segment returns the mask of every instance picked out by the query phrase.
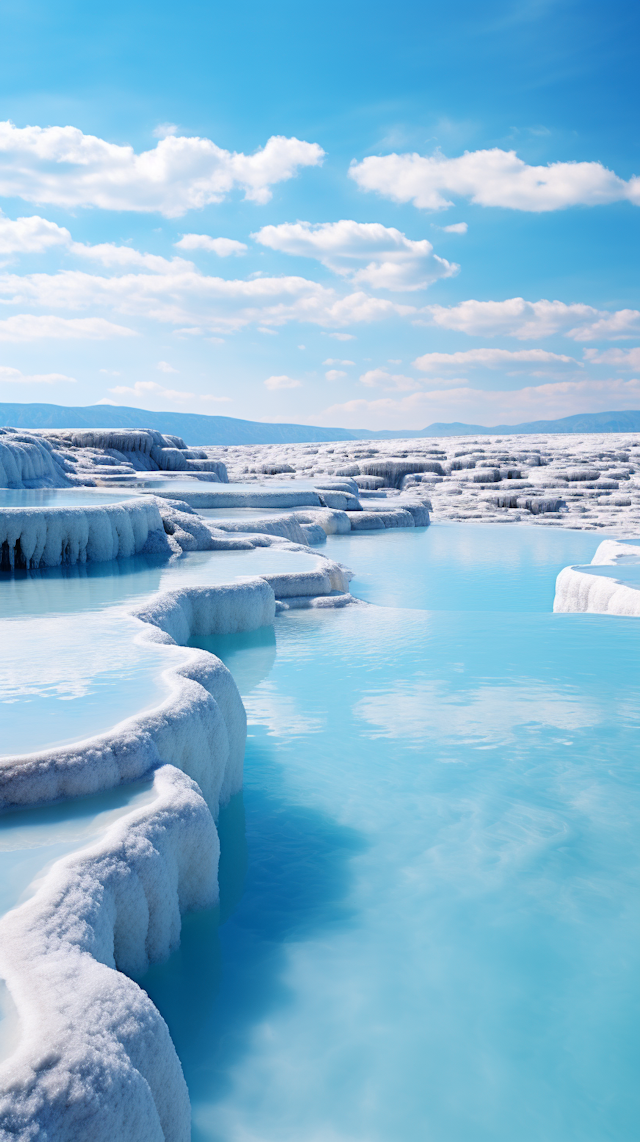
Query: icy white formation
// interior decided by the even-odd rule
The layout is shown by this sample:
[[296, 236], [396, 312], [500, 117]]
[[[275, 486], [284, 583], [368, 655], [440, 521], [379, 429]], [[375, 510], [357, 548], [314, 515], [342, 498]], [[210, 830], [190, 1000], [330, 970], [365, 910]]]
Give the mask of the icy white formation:
[[634, 433], [621, 434], [473, 436], [287, 445], [207, 447], [207, 455], [224, 461], [231, 481], [266, 484], [299, 479], [312, 480], [320, 495], [322, 487], [344, 480], [346, 492], [356, 493], [364, 510], [372, 510], [371, 499], [384, 500], [386, 508], [407, 510], [406, 497], [426, 505], [425, 496], [431, 501], [434, 520], [536, 523], [587, 530], [610, 529], [621, 537], [633, 537], [640, 532], [640, 437]]
[[147, 550], [171, 553], [158, 503], [150, 497], [135, 497], [119, 504], [82, 507], [22, 508], [0, 508], [0, 544], [3, 569], [48, 567], [92, 561], [107, 561], [120, 557], [128, 557]]
[[0, 428], [0, 487], [11, 488], [67, 487], [72, 484], [66, 470], [64, 460], [49, 442], [30, 433], [24, 433], [11, 429]]
[[0, 1069], [0, 1135], [21, 1142], [170, 1142], [189, 1142], [190, 1109], [185, 1080], [166, 1025], [145, 992], [123, 973], [141, 973], [150, 962], [166, 958], [179, 942], [181, 911], [213, 905], [217, 898], [218, 838], [210, 812], [195, 783], [170, 765], [154, 774], [155, 801], [119, 820], [96, 846], [56, 862], [33, 898], [5, 916], [0, 924], [0, 969], [17, 1008], [21, 1033], [18, 1049]]
[[0, 487], [15, 488], [90, 486], [115, 480], [132, 479], [140, 472], [177, 472], [196, 475], [207, 480], [227, 482], [225, 463], [211, 457], [204, 449], [189, 449], [181, 438], [149, 430], [36, 430], [26, 433], [10, 428], [1, 428], [0, 433]]
[[[589, 566], [575, 566], [564, 568], [557, 577], [554, 604], [554, 612], [590, 612], [640, 618], [640, 547], [609, 540], [600, 544], [592, 561], [591, 567], [613, 566], [620, 569], [620, 578], [615, 577], [589, 570]], [[624, 580], [625, 569], [635, 569], [632, 582]]]

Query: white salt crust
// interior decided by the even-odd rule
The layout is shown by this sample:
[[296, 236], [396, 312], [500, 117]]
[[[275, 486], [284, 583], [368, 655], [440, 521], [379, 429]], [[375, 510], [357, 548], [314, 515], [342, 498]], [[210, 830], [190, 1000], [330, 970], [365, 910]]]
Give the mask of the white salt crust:
[[16, 488], [90, 486], [116, 479], [135, 479], [138, 473], [165, 471], [196, 475], [202, 479], [214, 482], [228, 482], [225, 463], [210, 457], [204, 449], [189, 449], [181, 438], [151, 430], [95, 430], [87, 429], [65, 430], [35, 430], [27, 433], [11, 428], [0, 428], [0, 487]]
[[[617, 578], [590, 573], [587, 566], [565, 567], [557, 577], [554, 604], [554, 612], [588, 612], [640, 618], [640, 582], [632, 584]], [[592, 560], [592, 566], [618, 566], [622, 569], [631, 566], [640, 566], [640, 546], [609, 540], [600, 544]]]
[[0, 544], [3, 566], [31, 568], [47, 567], [88, 562], [98, 562], [136, 555], [150, 548], [171, 554], [160, 511], [166, 505], [152, 497], [136, 497], [118, 504], [81, 507], [52, 507], [0, 508]]
[[0, 970], [8, 986], [20, 1020], [19, 1048], [0, 1069], [0, 1138], [17, 1142], [188, 1142], [190, 1135], [190, 1105], [182, 1070], [165, 1022], [144, 991], [124, 973], [142, 973], [150, 962], [166, 958], [179, 944], [182, 911], [214, 905], [217, 899], [218, 839], [213, 818], [195, 782], [169, 764], [154, 774], [154, 802], [116, 822], [97, 845], [56, 862], [30, 900], [6, 915], [0, 923]]

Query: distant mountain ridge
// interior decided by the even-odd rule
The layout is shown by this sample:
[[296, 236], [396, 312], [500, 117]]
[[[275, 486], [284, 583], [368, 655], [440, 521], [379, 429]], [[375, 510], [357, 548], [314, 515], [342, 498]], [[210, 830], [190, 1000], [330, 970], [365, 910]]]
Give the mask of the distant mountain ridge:
[[335, 442], [362, 439], [404, 439], [421, 437], [494, 434], [640, 432], [640, 410], [593, 413], [581, 413], [555, 420], [540, 420], [513, 425], [503, 424], [490, 427], [460, 422], [432, 424], [421, 430], [380, 430], [331, 428], [285, 423], [266, 423], [227, 417], [188, 413], [145, 410], [125, 406], [101, 405], [74, 407], [35, 403], [12, 404], [0, 402], [0, 425], [26, 429], [65, 428], [151, 428], [166, 434], [182, 436], [190, 445], [222, 445]]

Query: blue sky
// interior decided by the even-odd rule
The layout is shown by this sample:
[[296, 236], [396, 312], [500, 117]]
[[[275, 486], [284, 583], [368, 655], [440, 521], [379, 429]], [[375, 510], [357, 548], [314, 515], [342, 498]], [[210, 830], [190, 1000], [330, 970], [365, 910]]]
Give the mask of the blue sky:
[[82, 404], [104, 401], [137, 406], [352, 427], [419, 428], [441, 419], [496, 423], [640, 406], [640, 300], [637, 282], [640, 172], [635, 52], [639, 10], [628, 2], [418, 3], [230, 4], [113, 2], [103, 10], [85, 3], [3, 3], [0, 77], [0, 400]]

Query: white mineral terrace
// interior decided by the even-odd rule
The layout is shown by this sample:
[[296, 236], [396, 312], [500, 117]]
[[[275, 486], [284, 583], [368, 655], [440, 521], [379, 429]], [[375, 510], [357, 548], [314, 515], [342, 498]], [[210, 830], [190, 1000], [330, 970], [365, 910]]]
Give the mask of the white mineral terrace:
[[[182, 1071], [166, 1025], [144, 991], [127, 976], [168, 955], [179, 943], [181, 912], [215, 903], [219, 846], [214, 822], [219, 809], [241, 786], [247, 718], [235, 682], [219, 658], [186, 645], [193, 637], [253, 630], [271, 624], [278, 609], [351, 604], [348, 569], [321, 554], [327, 535], [426, 526], [433, 520], [519, 523], [606, 531], [617, 539], [602, 541], [591, 565], [566, 568], [558, 577], [554, 609], [640, 617], [640, 546], [624, 542], [640, 535], [640, 438], [626, 435], [493, 437], [188, 449], [181, 439], [143, 431], [21, 432], [2, 428], [0, 435], [1, 626], [9, 728], [0, 765], [0, 803], [6, 811], [105, 792], [144, 778], [149, 783], [142, 799], [128, 805], [81, 849], [55, 860], [26, 899], [0, 920], [0, 972], [7, 985], [17, 1028], [17, 1044], [0, 1067], [1, 1137], [69, 1142], [186, 1142], [190, 1135], [189, 1099]], [[73, 684], [73, 663], [93, 653], [102, 711], [87, 706], [85, 721], [46, 722], [46, 703], [52, 691]], [[111, 681], [129, 668], [132, 682], [111, 697]], [[101, 576], [100, 565], [119, 568], [118, 574]]]

